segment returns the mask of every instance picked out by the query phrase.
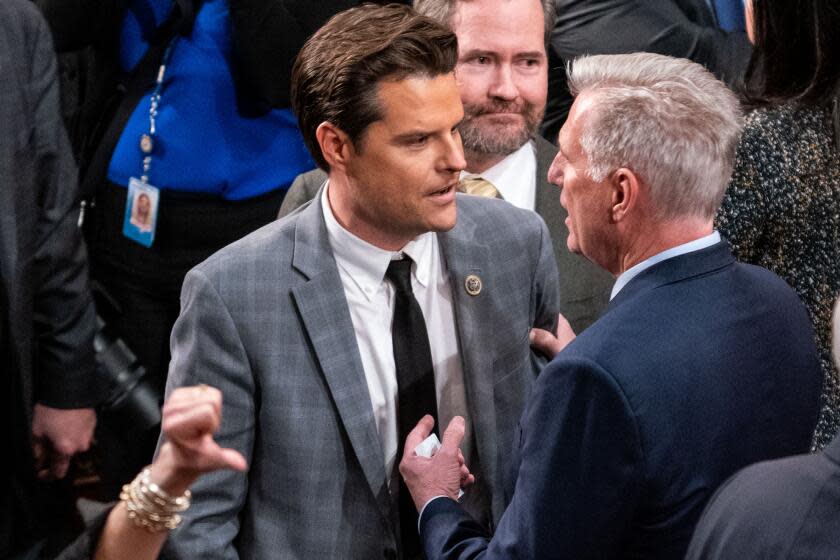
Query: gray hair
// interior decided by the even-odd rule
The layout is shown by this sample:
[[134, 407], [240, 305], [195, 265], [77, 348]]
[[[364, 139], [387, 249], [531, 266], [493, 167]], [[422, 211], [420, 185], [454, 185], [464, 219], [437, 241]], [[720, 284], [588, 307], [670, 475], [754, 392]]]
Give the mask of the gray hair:
[[[429, 17], [452, 29], [452, 19], [458, 2], [468, 2], [471, 0], [413, 0], [413, 8], [422, 15]], [[555, 0], [539, 0], [543, 10], [544, 20], [544, 43], [548, 45], [552, 31], [554, 27], [556, 16]]]
[[742, 113], [736, 96], [701, 65], [689, 61], [651, 53], [588, 56], [576, 59], [567, 69], [569, 89], [574, 96], [586, 93], [594, 104], [584, 125], [580, 144], [587, 157], [589, 177], [596, 182], [605, 179], [611, 172], [623, 167], [633, 170], [648, 186], [660, 218], [667, 219], [685, 216], [696, 216], [712, 219], [719, 206], [731, 174], [742, 123]]

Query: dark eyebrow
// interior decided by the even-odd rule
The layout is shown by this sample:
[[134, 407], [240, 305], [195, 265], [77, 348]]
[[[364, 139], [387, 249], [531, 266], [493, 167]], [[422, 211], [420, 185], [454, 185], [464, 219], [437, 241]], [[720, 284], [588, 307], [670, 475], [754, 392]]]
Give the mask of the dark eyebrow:
[[418, 129], [396, 135], [394, 138], [397, 141], [408, 141], [420, 137], [429, 136], [433, 134], [433, 132], [425, 130]]
[[529, 51], [527, 52], [517, 53], [515, 58], [519, 59], [528, 58], [528, 59], [533, 58], [542, 59], [546, 58], [545, 52], [539, 51]]
[[469, 58], [473, 58], [479, 56], [490, 57], [494, 57], [497, 55], [492, 51], [485, 50], [479, 49], [472, 49], [465, 52], [459, 57], [463, 59]]
[[[415, 129], [395, 136], [394, 139], [399, 142], [405, 141], [409, 141], [418, 137], [433, 136], [437, 131], [426, 130], [424, 129]], [[452, 126], [451, 130], [455, 130], [463, 123], [464, 119], [463, 118], [456, 123], [456, 124]]]

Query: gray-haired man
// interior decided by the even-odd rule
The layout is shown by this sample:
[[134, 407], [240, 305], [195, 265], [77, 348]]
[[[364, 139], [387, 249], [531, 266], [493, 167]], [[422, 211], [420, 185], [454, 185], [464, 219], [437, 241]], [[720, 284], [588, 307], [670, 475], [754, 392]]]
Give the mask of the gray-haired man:
[[[420, 531], [429, 560], [472, 558], [606, 559], [615, 558], [682, 559], [695, 523], [715, 487], [738, 469], [756, 461], [807, 451], [816, 419], [821, 381], [808, 314], [793, 290], [769, 270], [735, 262], [728, 245], [713, 228], [713, 219], [731, 172], [739, 130], [740, 111], [735, 96], [699, 64], [658, 55], [640, 54], [578, 58], [568, 79], [577, 98], [560, 135], [560, 151], [548, 176], [562, 189], [561, 201], [569, 213], [569, 245], [618, 277], [609, 310], [570, 344], [541, 372], [520, 422], [510, 503], [491, 541], [454, 500], [459, 485], [444, 476], [453, 469], [451, 451], [426, 459], [406, 452], [400, 468], [421, 514]], [[408, 438], [406, 449], [424, 437], [429, 427], [425, 419]], [[457, 432], [444, 439], [458, 443]]]

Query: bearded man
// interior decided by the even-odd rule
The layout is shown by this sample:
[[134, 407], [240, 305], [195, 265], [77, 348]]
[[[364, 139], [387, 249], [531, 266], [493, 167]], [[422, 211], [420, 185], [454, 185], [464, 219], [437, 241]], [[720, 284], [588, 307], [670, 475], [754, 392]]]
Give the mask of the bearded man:
[[[547, 95], [547, 64], [546, 46], [554, 21], [554, 1], [548, 0], [414, 0], [415, 10], [446, 25], [456, 34], [458, 41], [458, 59], [455, 72], [465, 116], [459, 127], [466, 160], [466, 169], [461, 175], [463, 188], [471, 194], [499, 197], [518, 207], [537, 212], [548, 225], [560, 278], [560, 311], [577, 333], [595, 321], [606, 306], [614, 279], [604, 271], [567, 249], [568, 228], [566, 224], [567, 212], [561, 206], [555, 188], [547, 181], [547, 172], [558, 148], [536, 134], [544, 113]], [[280, 216], [285, 216], [314, 197], [326, 179], [324, 171], [316, 170], [297, 177], [281, 205]]]

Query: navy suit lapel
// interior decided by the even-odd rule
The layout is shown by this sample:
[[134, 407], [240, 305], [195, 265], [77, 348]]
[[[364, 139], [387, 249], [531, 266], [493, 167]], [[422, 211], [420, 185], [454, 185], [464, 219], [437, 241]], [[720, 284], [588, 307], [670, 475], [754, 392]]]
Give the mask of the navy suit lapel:
[[390, 519], [390, 502], [384, 465], [384, 458], [376, 429], [370, 397], [352, 322], [339, 273], [332, 252], [323, 218], [319, 192], [312, 203], [300, 212], [296, 228], [293, 266], [308, 278], [308, 282], [291, 289], [304, 328], [311, 342], [343, 425], [367, 480], [386, 519]]
[[[448, 269], [457, 331], [468, 406], [473, 426], [475, 444], [484, 474], [489, 481], [497, 477], [495, 462], [489, 459], [497, 456], [496, 449], [497, 443], [493, 435], [497, 432], [493, 391], [495, 376], [493, 369], [494, 353], [491, 346], [496, 339], [493, 308], [485, 300], [496, 284], [490, 260], [489, 248], [475, 238], [475, 222], [459, 210], [457, 226], [450, 231], [438, 235], [442, 252]], [[482, 292], [474, 296], [467, 293], [466, 280], [471, 274], [480, 277], [482, 284]]]
[[649, 268], [644, 270], [626, 284], [610, 303], [609, 310], [643, 292], [671, 283], [710, 272], [729, 265], [735, 261], [727, 242], [724, 238], [718, 243], [707, 248], [671, 258], [656, 264]]

